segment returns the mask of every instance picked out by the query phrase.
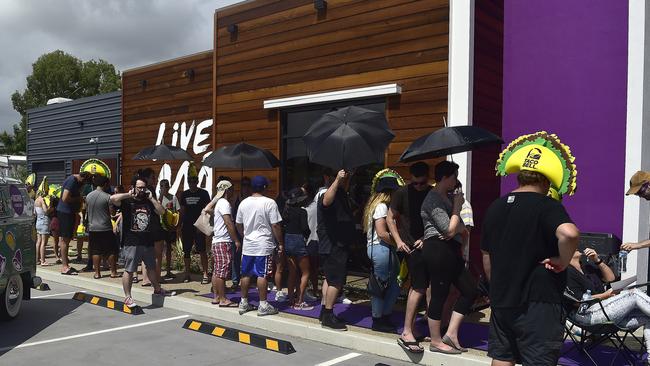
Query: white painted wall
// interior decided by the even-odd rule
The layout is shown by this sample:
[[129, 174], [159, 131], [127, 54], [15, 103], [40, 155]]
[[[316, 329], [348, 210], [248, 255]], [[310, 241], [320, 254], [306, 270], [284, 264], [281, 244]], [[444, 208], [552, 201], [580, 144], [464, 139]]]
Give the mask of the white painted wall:
[[[630, 177], [638, 170], [650, 171], [650, 49], [647, 45], [650, 35], [650, 25], [647, 20], [650, 19], [650, 6], [646, 6], [646, 0], [629, 0], [628, 54], [627, 107], [626, 136], [626, 161], [624, 186], [627, 190]], [[623, 242], [636, 242], [647, 239], [650, 234], [650, 204], [635, 196], [625, 198], [624, 211]], [[628, 255], [627, 266], [627, 272], [623, 274], [623, 278], [638, 274], [638, 282], [646, 282], [648, 270], [648, 248], [641, 251], [633, 251]]]
[[[448, 126], [472, 125], [473, 74], [474, 24], [474, 0], [450, 0], [449, 40], [449, 75], [448, 98]], [[460, 165], [459, 179], [463, 184], [466, 198], [471, 201], [471, 152], [454, 155], [451, 159]]]

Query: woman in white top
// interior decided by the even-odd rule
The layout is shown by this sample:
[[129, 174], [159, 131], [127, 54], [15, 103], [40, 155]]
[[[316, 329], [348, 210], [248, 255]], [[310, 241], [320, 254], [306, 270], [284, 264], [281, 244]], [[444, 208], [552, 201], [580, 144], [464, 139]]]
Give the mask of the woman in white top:
[[[49, 266], [52, 264], [47, 262], [45, 252], [50, 233], [50, 220], [48, 215], [50, 210], [45, 198], [49, 192], [39, 189], [34, 205], [34, 211], [36, 215], [36, 222], [37, 240], [36, 244], [37, 254], [37, 261], [42, 266]], [[44, 177], [45, 184], [41, 184], [41, 187], [48, 187]]]
[[397, 278], [399, 271], [399, 261], [397, 257], [395, 244], [390, 234], [386, 221], [391, 195], [399, 186], [397, 178], [390, 176], [379, 178], [374, 192], [369, 200], [364, 213], [364, 230], [367, 234], [367, 253], [372, 263], [369, 288], [371, 300], [373, 324], [372, 329], [376, 331], [393, 333], [397, 330], [390, 320], [393, 308], [399, 294], [399, 286], [397, 282]]
[[[176, 243], [177, 235], [176, 236], [177, 227], [169, 227], [165, 224], [163, 224], [163, 228], [165, 235], [165, 242], [166, 270], [165, 279], [171, 279], [176, 277], [171, 271], [172, 255], [172, 246]], [[161, 204], [166, 210], [170, 210], [175, 213], [179, 212], [180, 208], [179, 202], [176, 196], [169, 193], [170, 187], [170, 182], [166, 179], [160, 180], [160, 194], [159, 199]]]

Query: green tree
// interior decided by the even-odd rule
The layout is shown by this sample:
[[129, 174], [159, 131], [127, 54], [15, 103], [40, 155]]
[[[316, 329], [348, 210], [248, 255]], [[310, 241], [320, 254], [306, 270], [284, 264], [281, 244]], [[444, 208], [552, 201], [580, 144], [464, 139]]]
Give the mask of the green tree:
[[18, 91], [14, 92], [11, 98], [14, 109], [21, 114], [21, 122], [13, 126], [13, 133], [4, 132], [0, 134], [0, 143], [5, 154], [21, 154], [26, 152], [27, 110], [45, 105], [50, 98], [61, 97], [75, 99], [115, 91], [121, 89], [121, 78], [120, 74], [113, 65], [103, 60], [92, 60], [84, 62], [77, 58], [60, 50], [56, 50], [39, 57], [33, 65], [32, 74], [26, 77], [27, 87], [22, 93]]

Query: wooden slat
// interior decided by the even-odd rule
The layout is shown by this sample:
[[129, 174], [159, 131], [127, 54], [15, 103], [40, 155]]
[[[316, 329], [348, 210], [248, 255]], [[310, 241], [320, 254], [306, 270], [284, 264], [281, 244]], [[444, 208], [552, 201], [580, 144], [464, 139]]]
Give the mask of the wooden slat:
[[[435, 4], [430, 1], [417, 1], [388, 8], [368, 12], [358, 16], [351, 16], [311, 25], [294, 32], [288, 31], [246, 42], [238, 42], [231, 44], [222, 44], [217, 50], [218, 58], [263, 47], [269, 47], [282, 51], [282, 44], [291, 44], [295, 49], [300, 47], [305, 48], [313, 44], [324, 36], [338, 40], [346, 34], [357, 32], [357, 27], [370, 24], [380, 25], [381, 22], [395, 22], [406, 21], [409, 15], [417, 15], [426, 12], [431, 12], [436, 9], [444, 9], [441, 5]], [[309, 38], [319, 35], [321, 38]]]
[[218, 104], [243, 101], [245, 100], [278, 98], [288, 96], [297, 96], [303, 94], [352, 88], [356, 87], [378, 85], [388, 82], [393, 82], [408, 78], [423, 77], [434, 75], [447, 75], [448, 61], [443, 61], [398, 67], [381, 70], [366, 72], [362, 72], [355, 75], [346, 75], [325, 80], [304, 82], [259, 89], [251, 91], [246, 91], [216, 96]]

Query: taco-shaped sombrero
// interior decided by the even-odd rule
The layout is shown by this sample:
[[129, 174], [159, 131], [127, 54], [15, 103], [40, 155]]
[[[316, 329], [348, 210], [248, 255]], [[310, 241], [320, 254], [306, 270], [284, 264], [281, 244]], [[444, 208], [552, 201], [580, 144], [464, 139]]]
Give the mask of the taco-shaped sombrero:
[[86, 172], [90, 173], [94, 175], [101, 175], [106, 177], [110, 179], [111, 177], [111, 173], [110, 169], [106, 163], [98, 159], [88, 159], [82, 164], [80, 168], [80, 172]]
[[500, 155], [496, 165], [497, 175], [503, 176], [522, 171], [533, 171], [544, 175], [550, 182], [549, 196], [559, 200], [564, 195], [573, 195], [577, 187], [577, 171], [574, 158], [569, 147], [561, 142], [557, 135], [543, 131], [522, 136], [512, 141]]
[[25, 181], [26, 186], [27, 185], [34, 186], [36, 183], [36, 173], [33, 173], [29, 174]]
[[372, 181], [371, 190], [371, 192], [375, 192], [376, 187], [379, 180], [383, 178], [388, 177], [396, 178], [397, 181], [399, 186], [403, 186], [405, 185], [405, 181], [404, 180], [400, 175], [400, 174], [393, 170], [389, 168], [387, 168], [377, 172]]

